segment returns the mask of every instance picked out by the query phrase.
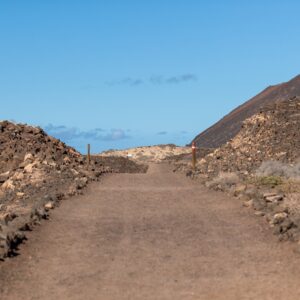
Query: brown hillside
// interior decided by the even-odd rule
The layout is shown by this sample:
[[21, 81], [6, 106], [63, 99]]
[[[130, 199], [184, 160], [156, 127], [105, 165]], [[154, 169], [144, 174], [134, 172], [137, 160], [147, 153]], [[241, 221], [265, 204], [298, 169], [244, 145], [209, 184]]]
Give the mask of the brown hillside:
[[300, 75], [299, 75], [288, 82], [269, 87], [256, 96], [252, 98], [231, 112], [215, 124], [201, 133], [193, 140], [198, 147], [213, 148], [217, 148], [224, 144], [235, 136], [240, 131], [243, 121], [257, 113], [258, 113], [263, 106], [288, 99], [294, 96], [300, 96]]
[[212, 176], [216, 175], [220, 172], [241, 172], [245, 174], [249, 174], [256, 170], [264, 161], [274, 160], [289, 164], [298, 163], [300, 156], [300, 98], [295, 97], [292, 99], [278, 102], [274, 104], [265, 106], [261, 112], [252, 116], [244, 121], [242, 130], [235, 136], [233, 140], [220, 147], [200, 161], [197, 167], [200, 172]]
[[89, 165], [86, 157], [62, 142], [46, 134], [41, 128], [29, 126], [24, 124], [17, 124], [2, 120], [0, 124], [0, 260], [9, 255], [12, 250], [24, 237], [24, 231], [29, 230], [43, 218], [47, 218], [49, 209], [53, 208], [64, 198], [83, 193], [82, 189], [86, 187], [89, 182], [98, 180], [101, 174], [108, 172], [144, 172], [147, 168], [125, 158], [119, 157], [109, 157], [109, 158], [92, 156]]

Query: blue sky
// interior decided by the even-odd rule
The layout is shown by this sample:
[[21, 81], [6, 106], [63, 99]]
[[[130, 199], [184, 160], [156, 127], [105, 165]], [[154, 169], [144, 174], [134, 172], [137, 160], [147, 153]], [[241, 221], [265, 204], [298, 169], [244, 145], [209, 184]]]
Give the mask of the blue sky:
[[91, 143], [94, 152], [112, 148], [124, 148], [133, 146], [166, 143], [186, 144], [197, 134], [211, 125], [231, 110], [269, 85], [286, 81], [300, 73], [300, 28], [299, 24], [300, 2], [295, 0], [210, 1], [194, 0], [144, 0], [91, 0], [87, 1], [65, 0], [38, 1], [0, 0], [0, 119], [8, 119], [40, 126], [83, 152], [87, 143]]

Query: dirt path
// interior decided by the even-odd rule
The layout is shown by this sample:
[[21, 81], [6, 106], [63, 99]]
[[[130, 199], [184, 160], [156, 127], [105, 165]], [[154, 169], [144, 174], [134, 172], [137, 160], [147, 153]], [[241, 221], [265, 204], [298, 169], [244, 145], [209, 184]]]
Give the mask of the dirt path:
[[289, 244], [278, 243], [264, 222], [241, 206], [237, 200], [226, 197], [222, 194], [209, 191], [181, 175], [170, 172], [167, 166], [153, 165], [147, 174], [121, 175], [108, 175], [102, 182], [91, 185], [85, 196], [64, 201], [61, 206], [52, 213], [51, 221], [47, 221], [30, 233], [28, 242], [20, 246], [20, 255], [0, 264], [0, 299], [6, 300], [13, 299], [49, 299], [120, 300], [151, 299], [155, 300], [224, 299], [300, 299], [300, 255], [294, 254]]

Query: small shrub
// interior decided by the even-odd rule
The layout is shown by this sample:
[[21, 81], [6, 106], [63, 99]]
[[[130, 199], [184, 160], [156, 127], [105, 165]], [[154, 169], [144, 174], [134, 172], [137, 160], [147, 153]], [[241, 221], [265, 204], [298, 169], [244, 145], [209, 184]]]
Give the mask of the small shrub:
[[257, 169], [256, 174], [257, 176], [262, 177], [283, 177], [289, 179], [300, 179], [300, 163], [293, 165], [284, 164], [284, 163], [277, 161], [265, 161], [267, 162], [263, 162], [261, 166]]
[[262, 176], [260, 177], [256, 177], [255, 182], [258, 185], [273, 186], [277, 186], [282, 184], [283, 183], [283, 179], [281, 177], [277, 176]]
[[239, 176], [235, 173], [230, 173], [221, 172], [219, 175], [212, 180], [206, 183], [206, 187], [211, 188], [219, 190], [227, 190], [229, 189], [240, 182], [240, 180]]

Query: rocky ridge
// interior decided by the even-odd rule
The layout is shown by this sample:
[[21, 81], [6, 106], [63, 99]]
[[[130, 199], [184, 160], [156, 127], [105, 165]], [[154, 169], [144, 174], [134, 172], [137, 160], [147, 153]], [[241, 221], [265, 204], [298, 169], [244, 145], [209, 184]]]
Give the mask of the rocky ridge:
[[102, 174], [112, 172], [145, 172], [147, 168], [123, 158], [113, 158], [93, 157], [88, 165], [87, 158], [62, 142], [46, 134], [41, 128], [20, 124], [16, 124], [3, 120], [0, 124], [0, 260], [8, 255], [17, 243], [21, 241], [25, 236], [24, 232], [48, 216], [48, 211], [53, 208], [63, 199], [81, 193], [88, 183], [99, 179]]
[[275, 102], [288, 100], [291, 97], [300, 96], [300, 74], [290, 81], [269, 87], [257, 95], [235, 109], [219, 121], [198, 135], [194, 140], [194, 141], [198, 147], [213, 148], [217, 148], [224, 144], [236, 136], [240, 130], [244, 120], [259, 112], [262, 107], [274, 104]]
[[183, 171], [192, 178], [199, 180], [209, 188], [225, 192], [240, 199], [245, 207], [252, 207], [256, 216], [263, 217], [273, 229], [274, 233], [278, 235], [280, 240], [289, 240], [300, 241], [300, 97], [294, 97], [287, 100], [281, 100], [271, 105], [266, 105], [260, 112], [245, 120], [241, 130], [235, 137], [224, 145], [210, 153], [198, 161], [195, 172], [191, 169], [191, 164], [183, 160], [175, 163], [175, 170]]
[[103, 157], [107, 157], [114, 156], [128, 158], [141, 163], [158, 163], [178, 155], [188, 154], [192, 151], [190, 147], [181, 147], [171, 144], [165, 145], [147, 146], [121, 150], [113, 150], [102, 152], [101, 155]]
[[241, 130], [234, 138], [199, 161], [197, 165], [197, 169], [199, 173], [207, 174], [209, 177], [214, 176], [221, 172], [238, 172], [245, 175], [253, 173], [264, 161], [273, 160], [291, 164], [296, 162], [300, 156], [300, 97], [295, 98], [279, 102], [272, 105], [265, 106], [259, 113], [249, 118], [244, 122]]

